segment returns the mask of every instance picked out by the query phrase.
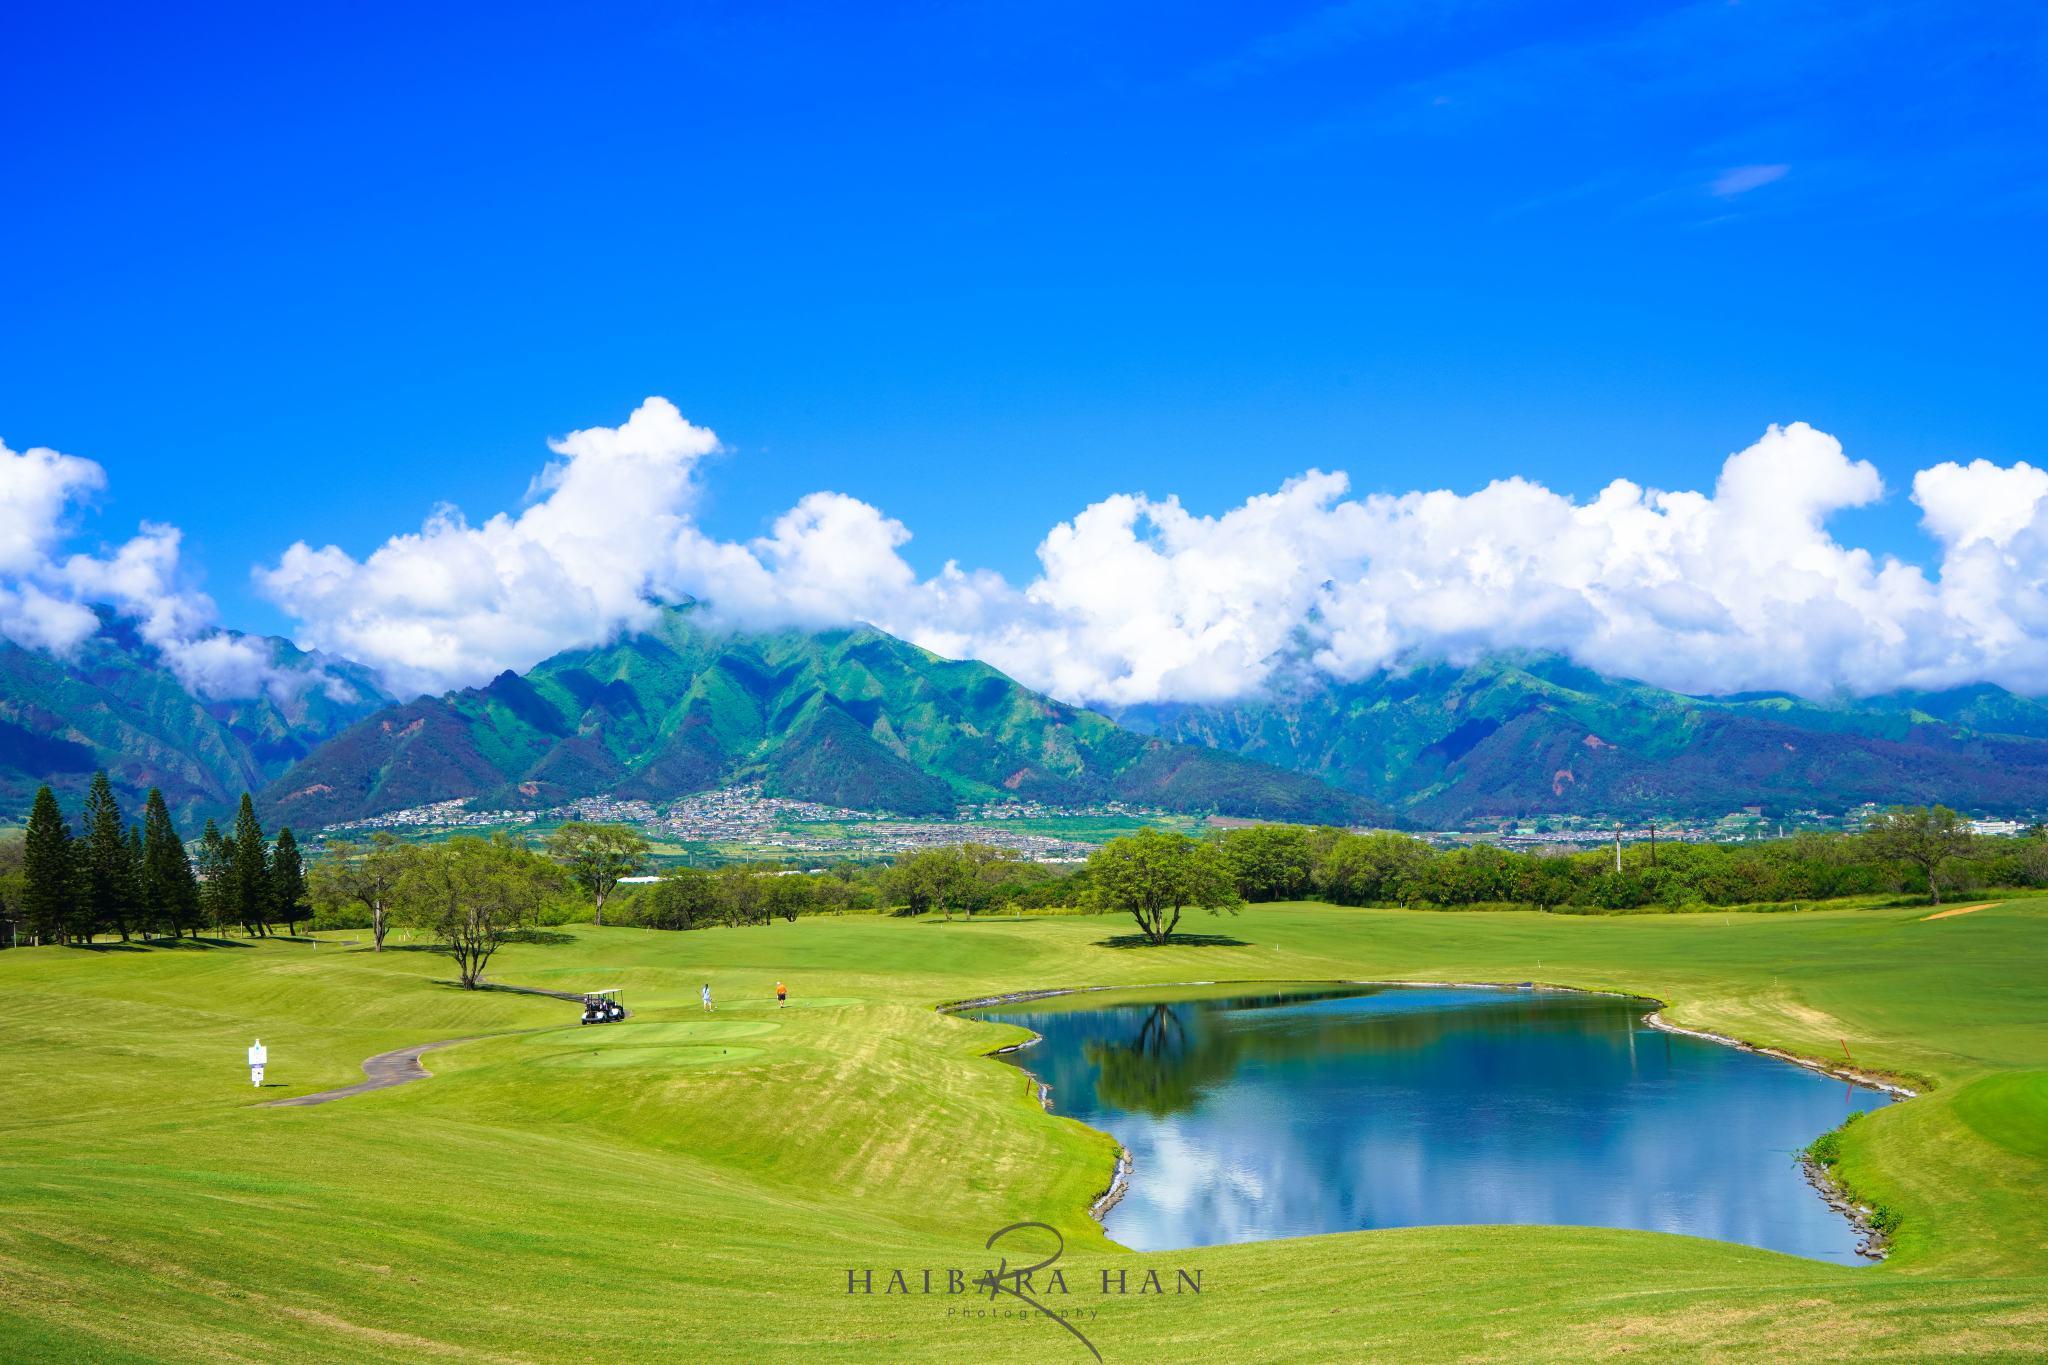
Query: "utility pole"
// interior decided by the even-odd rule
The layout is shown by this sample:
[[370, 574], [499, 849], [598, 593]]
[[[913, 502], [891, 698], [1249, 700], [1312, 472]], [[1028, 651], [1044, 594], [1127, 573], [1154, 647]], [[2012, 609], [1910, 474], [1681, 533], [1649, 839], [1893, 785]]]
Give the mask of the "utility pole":
[[1648, 824], [1649, 836], [1649, 863], [1652, 868], [1656, 867], [1655, 839], [1655, 830], [1654, 819], [1651, 819]]
[[1615, 871], [1617, 875], [1622, 872], [1621, 849], [1621, 838], [1622, 828], [1621, 823], [1617, 821], [1614, 836], [1615, 860]]

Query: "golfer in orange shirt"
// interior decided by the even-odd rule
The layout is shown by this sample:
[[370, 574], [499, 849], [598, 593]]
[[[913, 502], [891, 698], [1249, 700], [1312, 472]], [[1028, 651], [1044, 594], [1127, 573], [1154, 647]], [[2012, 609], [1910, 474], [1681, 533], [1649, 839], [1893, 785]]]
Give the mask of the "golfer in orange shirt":
[[776, 990], [778, 1001], [778, 1008], [785, 1008], [787, 999], [787, 989], [783, 982], [778, 981], [776, 984]]

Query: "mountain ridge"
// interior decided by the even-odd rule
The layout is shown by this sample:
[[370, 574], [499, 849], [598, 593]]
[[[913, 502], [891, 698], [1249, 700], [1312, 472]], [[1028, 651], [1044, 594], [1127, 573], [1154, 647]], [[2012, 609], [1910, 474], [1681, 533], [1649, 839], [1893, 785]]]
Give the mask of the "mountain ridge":
[[1393, 816], [1367, 799], [1259, 760], [1138, 735], [1096, 712], [1037, 693], [981, 662], [948, 660], [865, 624], [831, 631], [725, 632], [704, 630], [690, 607], [665, 607], [656, 627], [596, 648], [562, 652], [522, 675], [507, 671], [486, 685], [387, 707], [333, 737], [259, 794], [266, 818], [301, 825], [327, 824], [464, 796], [478, 808], [535, 809], [598, 793], [660, 801], [734, 782], [760, 780], [768, 791], [846, 806], [920, 815], [951, 814], [959, 801], [1032, 799], [1071, 805], [1114, 799], [1185, 809], [1337, 823], [1391, 823]]
[[1267, 818], [1443, 828], [1496, 819], [1575, 815], [1712, 817], [1749, 805], [1780, 816], [1800, 810], [1937, 802], [1992, 815], [2048, 811], [2048, 705], [1991, 684], [1816, 701], [1777, 691], [1698, 697], [1596, 672], [1556, 654], [1499, 654], [1460, 666], [1442, 662], [1219, 704], [1156, 703], [1105, 714], [1036, 693], [981, 662], [948, 660], [871, 627], [755, 633], [705, 631], [689, 606], [666, 608], [656, 631], [552, 657], [522, 675], [508, 671], [484, 686], [401, 702], [383, 692], [369, 669], [266, 637], [272, 667], [313, 675], [291, 696], [213, 702], [190, 693], [130, 622], [99, 606], [102, 630], [66, 658], [0, 644], [0, 812], [21, 817], [40, 783], [75, 801], [95, 769], [106, 767], [126, 808], [161, 786], [182, 829], [228, 813], [241, 789], [258, 790], [266, 819], [307, 827], [463, 796], [482, 807], [539, 808], [602, 793], [659, 801], [740, 779], [839, 805], [938, 815], [960, 802], [1020, 797], [1074, 805], [1112, 799]]
[[[67, 800], [81, 800], [94, 770], [105, 768], [124, 809], [138, 816], [149, 788], [160, 787], [180, 829], [193, 830], [207, 818], [230, 815], [242, 791], [261, 789], [335, 734], [390, 700], [367, 667], [303, 650], [281, 637], [263, 637], [272, 667], [310, 675], [306, 686], [282, 701], [268, 693], [249, 699], [212, 701], [191, 692], [129, 621], [105, 606], [95, 606], [102, 627], [65, 658], [0, 641], [0, 811], [24, 819], [36, 789], [46, 783]], [[246, 639], [240, 632], [223, 631], [224, 637]]]
[[1599, 673], [1554, 654], [1499, 654], [1462, 666], [1440, 663], [1227, 704], [1145, 704], [1116, 712], [1120, 724], [1184, 743], [1202, 743], [1315, 775], [1386, 805], [1416, 823], [1442, 828], [1499, 818], [1571, 814], [1714, 816], [1752, 804], [1781, 815], [1804, 809], [1839, 811], [1861, 804], [1942, 804], [1990, 813], [2020, 813], [2048, 805], [2048, 706], [1984, 682], [1939, 693], [1909, 692], [1817, 702], [1777, 692], [1702, 698]]

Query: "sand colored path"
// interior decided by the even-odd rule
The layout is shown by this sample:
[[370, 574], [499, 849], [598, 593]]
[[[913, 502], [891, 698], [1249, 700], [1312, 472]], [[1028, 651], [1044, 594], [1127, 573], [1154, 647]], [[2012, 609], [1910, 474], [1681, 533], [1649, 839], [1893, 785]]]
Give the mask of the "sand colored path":
[[1982, 904], [1960, 907], [1941, 911], [1921, 918], [1922, 922], [1940, 919], [1968, 913], [1986, 908], [1991, 908], [2004, 903], [1986, 903]]

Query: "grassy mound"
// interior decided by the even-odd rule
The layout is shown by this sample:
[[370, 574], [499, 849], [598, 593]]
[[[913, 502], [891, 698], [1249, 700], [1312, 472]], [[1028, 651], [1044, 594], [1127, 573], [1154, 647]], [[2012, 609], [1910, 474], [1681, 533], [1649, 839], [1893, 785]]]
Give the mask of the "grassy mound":
[[[1039, 1219], [1062, 1232], [1068, 1296], [1052, 1295], [1111, 1361], [1574, 1361], [1618, 1352], [1633, 1360], [2022, 1359], [2037, 1351], [2048, 1316], [2048, 1155], [2040, 1139], [2048, 1059], [2047, 916], [2031, 902], [1929, 923], [1916, 911], [1606, 918], [1257, 906], [1227, 925], [1247, 946], [1103, 947], [1105, 920], [1054, 917], [951, 928], [866, 916], [674, 935], [579, 927], [573, 943], [507, 947], [491, 976], [509, 985], [623, 987], [635, 1019], [579, 1030], [569, 1002], [506, 991], [461, 992], [438, 955], [271, 943], [0, 952], [0, 1037], [7, 1061], [0, 1129], [0, 1359], [61, 1361], [1082, 1361], [1087, 1351], [1045, 1319], [947, 1286], [997, 1262], [983, 1242], [1005, 1224]], [[1853, 1126], [1839, 1170], [1905, 1216], [1893, 1260], [1854, 1270], [1729, 1244], [1631, 1231], [1535, 1227], [1411, 1228], [1138, 1256], [1109, 1244], [1083, 1211], [1109, 1180], [1115, 1144], [1036, 1105], [1022, 1074], [982, 1056], [1022, 1031], [933, 1013], [932, 1003], [1034, 988], [1159, 982], [1329, 979], [1532, 980], [1658, 996], [1675, 1022], [1921, 1080], [1934, 1090]], [[424, 1041], [540, 1029], [429, 1053], [430, 1080], [316, 1107], [259, 1110], [250, 1104], [354, 1083], [364, 1056]], [[776, 979], [791, 985], [791, 1010], [705, 1017], [695, 992], [708, 979], [722, 1007], [765, 1006]], [[259, 1035], [271, 1051], [265, 1090], [251, 1090], [241, 1052]], [[873, 1293], [847, 1293], [848, 1270], [872, 1271]], [[1179, 1287], [1179, 1269], [1201, 1272], [1201, 1294]]]

